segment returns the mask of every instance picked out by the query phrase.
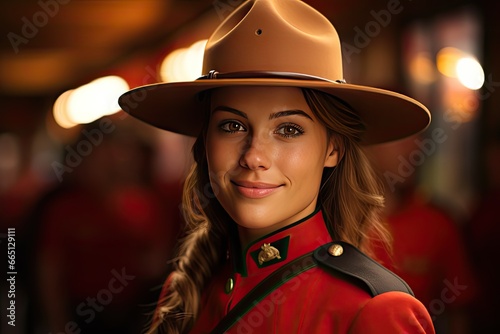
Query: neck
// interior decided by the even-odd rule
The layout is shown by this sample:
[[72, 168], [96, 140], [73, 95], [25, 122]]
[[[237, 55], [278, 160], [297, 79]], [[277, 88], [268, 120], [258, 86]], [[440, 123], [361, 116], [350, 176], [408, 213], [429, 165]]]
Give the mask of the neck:
[[249, 244], [265, 235], [269, 234], [276, 230], [278, 228], [274, 226], [273, 226], [257, 229], [251, 229], [243, 227], [238, 225], [238, 233], [242, 249], [246, 248]]
[[[306, 252], [311, 251], [324, 244], [331, 241], [330, 233], [321, 213], [318, 209], [307, 216], [293, 222], [294, 223], [284, 225], [279, 228], [274, 228], [268, 233], [263, 235], [259, 234], [255, 234], [251, 242], [248, 234], [243, 233], [242, 236], [249, 239], [238, 240], [237, 236], [240, 232], [236, 233], [236, 226], [233, 228], [234, 238], [230, 244], [230, 251], [235, 271], [245, 276], [256, 274], [274, 263], [279, 263], [288, 261], [293, 258], [302, 255]], [[258, 261], [258, 256], [263, 249], [262, 248], [266, 243], [277, 249], [281, 256], [272, 260], [270, 264], [263, 264]]]
[[272, 233], [287, 226], [292, 224], [305, 218], [317, 211], [316, 209], [309, 209], [311, 210], [304, 211], [299, 214], [292, 217], [288, 219], [265, 227], [257, 228], [248, 228], [237, 224], [239, 239], [243, 250], [250, 244], [254, 242], [254, 241]]

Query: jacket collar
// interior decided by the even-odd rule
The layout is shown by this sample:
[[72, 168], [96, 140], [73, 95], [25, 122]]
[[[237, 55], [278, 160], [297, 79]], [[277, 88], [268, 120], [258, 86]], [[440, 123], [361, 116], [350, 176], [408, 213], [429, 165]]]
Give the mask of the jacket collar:
[[298, 257], [314, 250], [324, 244], [332, 241], [326, 225], [321, 211], [318, 208], [315, 212], [304, 218], [260, 238], [248, 245], [243, 251], [239, 251], [240, 247], [232, 247], [230, 256], [233, 258], [233, 266], [234, 270], [243, 276], [251, 276], [275, 270], [294, 259]]

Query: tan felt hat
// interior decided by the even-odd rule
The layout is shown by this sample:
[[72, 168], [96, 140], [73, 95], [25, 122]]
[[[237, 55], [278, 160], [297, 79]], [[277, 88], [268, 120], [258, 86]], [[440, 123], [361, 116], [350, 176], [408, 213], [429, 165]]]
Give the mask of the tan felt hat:
[[372, 87], [348, 84], [343, 80], [341, 44], [336, 30], [324, 16], [313, 8], [299, 0], [250, 0], [243, 3], [220, 25], [208, 40], [205, 50], [203, 64], [203, 76], [197, 80], [188, 82], [162, 83], [144, 86], [131, 90], [120, 97], [119, 103], [123, 110], [137, 118], [159, 128], [191, 136], [198, 136], [202, 128], [203, 106], [198, 93], [215, 88], [229, 86], [280, 86], [309, 88], [325, 92], [341, 99], [351, 106], [360, 116], [367, 128], [362, 143], [371, 144], [398, 139], [420, 132], [429, 125], [431, 116], [427, 108], [416, 100], [395, 92]]

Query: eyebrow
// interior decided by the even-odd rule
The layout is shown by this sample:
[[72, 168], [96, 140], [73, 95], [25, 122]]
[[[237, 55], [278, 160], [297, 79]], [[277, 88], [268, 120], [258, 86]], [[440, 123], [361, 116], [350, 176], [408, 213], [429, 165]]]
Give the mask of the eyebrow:
[[212, 113], [214, 113], [218, 111], [224, 111], [232, 113], [240, 116], [246, 119], [248, 119], [248, 118], [247, 114], [243, 112], [233, 108], [225, 106], [218, 106], [212, 110]]
[[[274, 113], [270, 114], [269, 119], [270, 120], [276, 119], [280, 117], [283, 117], [296, 115], [300, 116], [305, 117], [313, 121], [312, 117], [302, 110], [296, 109], [293, 110], [287, 110]], [[245, 113], [239, 110], [226, 106], [221, 105], [213, 109], [212, 113], [214, 113], [218, 111], [224, 111], [232, 113], [242, 117], [246, 119], [248, 119], [248, 115]]]
[[295, 109], [297, 110], [287, 110], [274, 113], [273, 113], [269, 116], [269, 120], [275, 119], [281, 117], [297, 115], [300, 116], [305, 117], [313, 121], [312, 117], [305, 112], [301, 110]]

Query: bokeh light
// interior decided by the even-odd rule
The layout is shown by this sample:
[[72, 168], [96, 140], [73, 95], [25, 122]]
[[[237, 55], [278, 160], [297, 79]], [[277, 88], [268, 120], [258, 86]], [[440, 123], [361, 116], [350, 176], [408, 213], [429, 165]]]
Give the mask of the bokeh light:
[[66, 106], [67, 100], [69, 96], [74, 90], [68, 90], [59, 96], [54, 104], [53, 109], [53, 116], [57, 124], [63, 128], [68, 129], [78, 124], [70, 120], [67, 114]]
[[476, 90], [482, 87], [485, 77], [483, 69], [481, 65], [477, 60], [477, 59], [466, 53], [456, 48], [450, 47], [446, 47], [439, 51], [436, 58], [436, 62], [439, 72], [447, 77], [457, 79], [465, 87], [472, 90]]
[[444, 75], [451, 78], [456, 78], [457, 76], [456, 71], [456, 67], [458, 60], [464, 56], [464, 53], [458, 49], [453, 47], [445, 47], [438, 52], [436, 58], [436, 64], [439, 72]]
[[430, 56], [427, 52], [420, 52], [415, 55], [411, 60], [409, 65], [409, 69], [410, 73], [415, 81], [422, 84], [430, 84], [436, 80], [436, 75], [435, 66]]
[[160, 77], [163, 82], [175, 82], [196, 80], [197, 78], [201, 76], [203, 57], [205, 46], [208, 40], [201, 40], [194, 43], [189, 47], [175, 50], [166, 56], [161, 65], [160, 70]]
[[129, 86], [123, 78], [116, 76], [107, 76], [95, 80], [87, 84], [61, 94], [54, 104], [53, 111], [54, 118], [59, 125], [64, 128], [69, 128], [78, 124], [85, 124], [90, 123], [97, 119], [104, 116], [113, 114], [121, 110], [118, 104], [118, 97], [129, 90]]
[[456, 67], [457, 77], [461, 84], [466, 87], [472, 90], [478, 90], [483, 86], [485, 78], [484, 72], [482, 67], [476, 59], [472, 57], [465, 57], [458, 60]]

